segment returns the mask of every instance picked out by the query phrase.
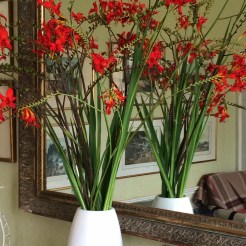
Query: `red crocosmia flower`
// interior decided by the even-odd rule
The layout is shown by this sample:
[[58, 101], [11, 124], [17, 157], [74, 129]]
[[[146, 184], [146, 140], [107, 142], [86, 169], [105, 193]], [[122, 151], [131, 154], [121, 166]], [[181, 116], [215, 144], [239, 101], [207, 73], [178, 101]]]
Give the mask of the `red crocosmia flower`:
[[136, 34], [129, 32], [125, 33], [127, 32], [124, 32], [120, 34], [117, 34], [118, 38], [117, 42], [118, 46], [118, 50], [119, 50], [124, 47], [127, 47], [127, 44], [131, 44], [135, 42], [136, 40]]
[[109, 1], [99, 0], [100, 2], [100, 6], [105, 16], [106, 20], [108, 24], [112, 21], [121, 21], [122, 17], [124, 16], [123, 9], [123, 2], [118, 0], [111, 0]]
[[9, 48], [7, 49], [12, 50], [12, 48], [11, 41], [10, 41], [8, 32], [6, 28], [0, 24], [0, 48], [2, 53], [3, 53], [5, 48]]
[[108, 69], [112, 69], [112, 67], [117, 63], [117, 59], [113, 56], [115, 55], [110, 55], [109, 59], [107, 61], [107, 67]]
[[226, 106], [220, 105], [217, 107], [218, 111], [217, 113], [213, 114], [215, 117], [220, 118], [220, 122], [224, 122], [228, 117], [229, 119], [229, 115], [225, 107]]
[[245, 56], [241, 55], [234, 54], [233, 57], [232, 67], [235, 69], [236, 68], [240, 67], [244, 67], [246, 63], [246, 61]]
[[156, 43], [151, 52], [147, 61], [147, 63], [150, 69], [154, 67], [155, 66], [157, 67], [160, 72], [164, 70], [164, 69], [160, 64], [159, 62], [163, 56], [163, 50], [164, 50], [162, 46], [162, 44], [163, 43], [160, 42]]
[[[107, 91], [102, 97], [103, 98], [105, 98], [104, 102], [106, 111], [106, 114], [111, 114], [111, 109], [113, 108], [117, 108], [120, 104], [123, 105], [125, 101], [126, 97], [127, 96], [124, 96], [121, 90], [117, 87], [115, 83], [113, 83], [112, 88]], [[106, 99], [107, 97], [108, 99], [107, 101]]]
[[191, 64], [192, 64], [195, 58], [198, 57], [198, 54], [193, 52], [191, 52], [189, 56], [188, 63]]
[[159, 22], [154, 19], [153, 20], [153, 15], [158, 14], [158, 11], [156, 11], [152, 12], [147, 10], [145, 14], [144, 15], [141, 20], [142, 22], [141, 24], [142, 28], [146, 28], [150, 18], [151, 18], [149, 25], [149, 28], [153, 30], [157, 29], [156, 28], [159, 24]]
[[65, 26], [62, 22], [57, 19], [52, 19], [47, 23], [43, 22], [43, 27], [38, 33], [38, 38], [36, 42], [38, 47], [37, 53], [40, 54], [49, 53], [49, 51], [52, 59], [54, 55], [56, 53], [64, 53], [65, 50], [75, 45], [75, 42], [79, 42], [80, 38], [80, 37], [72, 28]]
[[16, 97], [14, 97], [14, 92], [12, 88], [8, 88], [6, 92], [6, 96], [5, 96], [0, 93], [0, 101], [1, 99], [0, 107], [3, 108], [5, 107], [10, 108], [15, 108], [15, 106], [16, 106], [14, 102], [16, 99]]
[[245, 66], [243, 66], [233, 70], [232, 71], [228, 76], [228, 78], [233, 79], [235, 80], [234, 84], [231, 86], [230, 91], [236, 92], [240, 92], [245, 89], [246, 85], [245, 81], [246, 75], [246, 70]]
[[78, 12], [77, 14], [73, 12], [72, 13], [72, 18], [79, 24], [86, 20], [86, 18], [82, 13]]
[[126, 98], [126, 96], [124, 96], [121, 90], [117, 87], [115, 83], [113, 83], [113, 91], [115, 94], [117, 98], [116, 99], [117, 102], [121, 104], [124, 104], [124, 102]]
[[0, 122], [4, 122], [5, 120], [3, 113], [3, 111], [0, 107]]
[[20, 118], [24, 121], [26, 122], [26, 126], [33, 126], [40, 127], [39, 123], [38, 125], [37, 119], [35, 115], [31, 109], [29, 108], [24, 108], [24, 110], [23, 108], [21, 112], [21, 116]]
[[215, 69], [213, 72], [217, 71], [217, 75], [216, 78], [212, 81], [215, 85], [215, 92], [223, 92], [225, 90], [230, 88], [230, 84], [227, 82], [228, 74], [228, 70], [226, 66], [221, 66], [213, 65], [215, 66], [210, 65]]
[[54, 0], [45, 1], [41, 0], [37, 0], [37, 2], [39, 5], [43, 5], [46, 8], [50, 10], [52, 14], [57, 14], [55, 15], [59, 16], [61, 15], [60, 11], [61, 3], [60, 1], [57, 5], [54, 4]]
[[202, 26], [207, 20], [207, 18], [205, 17], [199, 16], [198, 19], [197, 25], [196, 26], [198, 31], [200, 31]]
[[217, 68], [217, 65], [213, 64], [214, 63], [209, 63], [209, 64], [206, 69], [206, 72], [209, 73], [213, 74]]
[[184, 57], [193, 49], [193, 45], [190, 41], [189, 43], [185, 44], [185, 46], [180, 45], [179, 47], [178, 45], [178, 51], [179, 49], [182, 53], [182, 57]]
[[92, 36], [90, 43], [90, 48], [93, 49], [98, 49], [98, 44], [96, 44], [94, 39]]
[[110, 115], [111, 114], [111, 110], [115, 105], [115, 103], [113, 97], [109, 97], [109, 100], [108, 101], [104, 100], [105, 107], [106, 111], [106, 114]]
[[190, 3], [196, 3], [196, 0], [166, 0], [166, 1], [165, 5], [167, 6], [171, 5], [169, 4], [177, 5], [178, 12], [181, 16], [182, 14], [182, 8], [185, 4]]
[[93, 8], [90, 9], [88, 13], [88, 15], [92, 13], [98, 13], [98, 7], [96, 2], [93, 2]]
[[93, 68], [94, 68], [96, 72], [98, 72], [103, 75], [105, 74], [105, 70], [109, 69], [117, 62], [116, 58], [112, 55], [107, 59], [105, 58], [101, 55], [94, 53], [92, 53], [91, 56], [92, 56]]
[[98, 72], [102, 74], [102, 76], [105, 72], [106, 67], [107, 69], [107, 64], [106, 66], [107, 62], [106, 62], [107, 60], [105, 58], [98, 54], [94, 53], [91, 54], [92, 58], [93, 66], [96, 72]]
[[[219, 95], [214, 96], [216, 95], [212, 95], [211, 97], [211, 101], [208, 108], [207, 109], [206, 111], [209, 115], [212, 112], [215, 107], [219, 104], [221, 96], [223, 95], [221, 94], [217, 94]], [[199, 103], [200, 108], [203, 109], [206, 104], [205, 102], [206, 98], [206, 95], [204, 99], [204, 96], [203, 94]]]
[[183, 15], [177, 20], [179, 20], [180, 28], [183, 29], [181, 28], [185, 29], [189, 26], [190, 22], [189, 24], [189, 17], [184, 15]]

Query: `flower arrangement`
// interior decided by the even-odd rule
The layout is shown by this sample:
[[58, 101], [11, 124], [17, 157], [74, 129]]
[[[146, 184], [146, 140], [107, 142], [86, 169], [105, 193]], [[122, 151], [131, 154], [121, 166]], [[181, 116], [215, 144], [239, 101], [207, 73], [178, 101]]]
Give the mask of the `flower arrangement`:
[[[212, 7], [213, 1], [193, 1], [189, 4], [176, 10], [176, 26], [165, 29], [166, 38], [161, 42], [164, 48], [159, 60], [163, 69], [157, 73], [154, 69], [145, 71], [146, 75], [154, 86], [151, 98], [155, 105], [149, 108], [144, 102], [138, 108], [145, 125], [145, 131], [160, 170], [162, 185], [161, 197], [180, 198], [184, 196], [185, 188], [193, 158], [209, 116], [217, 117], [221, 123], [229, 117], [228, 106], [241, 106], [228, 102], [228, 94], [241, 92], [246, 89], [245, 43], [243, 39], [246, 30], [242, 28], [245, 23], [245, 11], [246, 5], [244, 1], [237, 14], [225, 17], [223, 13], [228, 1], [221, 6], [221, 10], [214, 21], [206, 29], [207, 16]], [[158, 116], [162, 118], [162, 127], [161, 140], [159, 140], [152, 121], [151, 116], [157, 105], [159, 107]], [[226, 27], [223, 36], [215, 38], [209, 37], [212, 30], [216, 29], [221, 21]]]
[[[163, 194], [172, 197], [183, 196], [183, 192], [196, 146], [201, 135], [208, 114], [213, 114], [222, 121], [228, 117], [225, 97], [228, 91], [240, 91], [244, 89], [245, 67], [245, 54], [241, 51], [235, 51], [233, 46], [239, 47], [238, 40], [233, 40], [241, 25], [245, 22], [244, 11], [246, 7], [244, 3], [237, 16], [228, 17], [229, 23], [225, 35], [222, 39], [210, 40], [206, 38], [216, 22], [220, 20], [222, 12], [219, 14], [209, 30], [205, 32], [204, 25], [207, 20], [206, 14], [211, 10], [213, 0], [198, 1], [194, 0], [161, 0], [149, 1], [147, 5], [137, 0], [97, 0], [86, 14], [76, 10], [76, 1], [71, 1], [67, 7], [68, 12], [64, 13], [62, 2], [37, 0], [38, 6], [44, 8], [50, 15], [49, 20], [43, 22], [38, 32], [37, 40], [33, 40], [33, 50], [37, 57], [38, 66], [44, 69], [42, 74], [35, 74], [42, 82], [44, 94], [37, 95], [35, 92], [20, 105], [16, 104], [12, 88], [8, 89], [6, 95], [0, 94], [0, 122], [7, 120], [4, 112], [10, 108], [16, 109], [16, 116], [25, 121], [27, 126], [44, 127], [61, 157], [76, 198], [83, 209], [94, 210], [108, 210], [112, 205], [112, 198], [118, 167], [125, 148], [132, 137], [129, 130], [131, 118], [141, 117], [148, 138], [160, 170], [161, 177], [163, 181]], [[151, 120], [154, 110], [161, 112], [163, 119], [163, 134], [161, 143], [158, 142]], [[11, 45], [5, 25], [0, 24], [0, 57], [4, 60], [7, 50], [11, 50]], [[146, 94], [138, 85], [142, 79], [149, 81], [151, 92]], [[54, 130], [54, 124], [61, 128], [65, 142], [65, 149]], [[7, 76], [14, 76], [7, 65], [0, 65], [0, 71]], [[30, 69], [13, 67], [13, 71], [20, 74], [30, 73]], [[170, 27], [170, 18], [177, 18], [174, 27]], [[138, 94], [142, 95], [142, 104], [136, 99]], [[121, 75], [123, 81], [116, 81], [116, 75]], [[236, 80], [232, 86], [227, 80], [228, 78]], [[146, 105], [146, 95], [153, 105]], [[92, 78], [87, 74], [93, 69]], [[137, 115], [132, 114], [136, 106]], [[229, 56], [234, 56], [232, 61], [228, 60]], [[20, 84], [15, 80], [17, 90]], [[223, 10], [228, 1], [224, 3]], [[1, 15], [1, 20], [6, 19]], [[217, 108], [218, 112], [213, 111]]]

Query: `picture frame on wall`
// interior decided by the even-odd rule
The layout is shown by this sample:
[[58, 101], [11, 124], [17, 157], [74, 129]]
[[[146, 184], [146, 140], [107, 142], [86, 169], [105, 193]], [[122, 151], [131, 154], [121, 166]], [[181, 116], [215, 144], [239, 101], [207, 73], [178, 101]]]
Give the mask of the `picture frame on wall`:
[[[13, 25], [12, 27], [13, 19], [13, 2], [10, 0], [0, 0], [0, 14], [4, 15], [6, 17], [7, 21], [7, 23], [3, 23], [1, 24], [6, 26], [10, 36], [14, 35], [13, 34]], [[13, 57], [10, 56], [10, 54], [6, 54], [6, 58], [5, 60], [1, 60], [1, 64], [13, 64]], [[2, 20], [3, 22], [3, 19]]]
[[[124, 152], [118, 169], [117, 178], [123, 178], [127, 177], [145, 175], [159, 172], [159, 169], [154, 157], [146, 135], [144, 131], [144, 127], [139, 127], [142, 121], [135, 120], [137, 121], [132, 121], [130, 129], [132, 133], [138, 129], [138, 131], [136, 132], [127, 146]], [[162, 124], [161, 120], [153, 120], [155, 129], [157, 133], [159, 140], [161, 135]]]
[[[4, 111], [4, 116], [6, 119], [2, 124], [1, 122], [0, 131], [0, 137], [1, 135], [0, 142], [0, 162], [8, 162], [12, 163], [16, 162], [16, 119], [13, 115], [13, 110], [9, 110], [5, 112]], [[4, 95], [5, 95], [8, 88], [9, 88], [9, 84], [10, 82], [5, 81], [1, 81], [0, 92]]]
[[212, 161], [216, 160], [216, 130], [217, 122], [215, 117], [209, 117], [209, 118], [204, 129], [204, 131], [196, 149], [195, 154], [193, 159], [193, 163], [197, 163], [202, 162]]

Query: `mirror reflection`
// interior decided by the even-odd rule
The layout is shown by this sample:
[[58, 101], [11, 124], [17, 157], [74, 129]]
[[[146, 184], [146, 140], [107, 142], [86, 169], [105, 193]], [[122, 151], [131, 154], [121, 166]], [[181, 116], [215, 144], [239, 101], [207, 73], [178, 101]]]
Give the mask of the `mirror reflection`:
[[[225, 124], [221, 124], [213, 118], [209, 118], [202, 136], [195, 150], [193, 161], [190, 168], [189, 177], [184, 191], [184, 195], [192, 200], [194, 195], [198, 188], [200, 179], [205, 175], [212, 173], [219, 173], [223, 172], [230, 173], [234, 173], [238, 169], [242, 170], [246, 170], [246, 166], [244, 161], [243, 141], [243, 137], [236, 137], [244, 133], [245, 116], [239, 118], [237, 109], [230, 106], [230, 117]], [[135, 119], [133, 127], [139, 130], [127, 147], [122, 159], [119, 169], [116, 184], [116, 188], [114, 196], [114, 200], [138, 204], [146, 206], [151, 206], [155, 196], [161, 194], [162, 190], [162, 182], [160, 176], [159, 169], [151, 148], [148, 143], [148, 139], [143, 127], [138, 128], [139, 124]], [[44, 163], [46, 172], [44, 181], [46, 190], [60, 192], [69, 194], [73, 194], [70, 184], [65, 171], [61, 157], [58, 154], [54, 145], [48, 136], [43, 136], [45, 149], [44, 158]], [[154, 128], [158, 138], [163, 129], [161, 113], [157, 111], [154, 122]], [[88, 76], [86, 79], [93, 82], [93, 74], [90, 62], [85, 68]], [[229, 16], [233, 16], [231, 5], [228, 5], [225, 9], [222, 17]], [[151, 90], [144, 78], [141, 83], [142, 91], [146, 92]], [[194, 207], [197, 213], [208, 215], [209, 213], [206, 208], [199, 210], [198, 207]], [[213, 14], [218, 13], [221, 7], [220, 3], [214, 3]], [[214, 38], [224, 26], [223, 22], [220, 22], [215, 32], [213, 34]], [[119, 73], [115, 75], [114, 79], [119, 81], [124, 80], [123, 75]], [[233, 94], [228, 98], [233, 102], [237, 102], [237, 96]], [[240, 8], [242, 2], [238, 1], [236, 4], [235, 11]], [[54, 79], [49, 74], [46, 69], [46, 77], [50, 80]], [[238, 135], [237, 127], [239, 121], [241, 128]], [[242, 175], [240, 177], [244, 182], [246, 177]], [[245, 100], [241, 99], [242, 105], [244, 105]], [[242, 150], [238, 157], [238, 149]], [[44, 84], [45, 89], [50, 90]], [[59, 140], [62, 142], [62, 134]], [[239, 116], [244, 114], [241, 112]], [[59, 128], [55, 130], [59, 132]]]

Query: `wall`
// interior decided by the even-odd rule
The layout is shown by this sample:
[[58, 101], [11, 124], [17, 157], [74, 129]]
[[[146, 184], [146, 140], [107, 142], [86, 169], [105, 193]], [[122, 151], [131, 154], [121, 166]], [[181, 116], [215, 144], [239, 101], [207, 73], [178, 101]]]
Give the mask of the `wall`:
[[[6, 163], [0, 162], [0, 186], [4, 186], [6, 188], [0, 190], [0, 205], [1, 211], [5, 214], [11, 229], [11, 234], [12, 246], [66, 246], [66, 243], [71, 223], [30, 214], [19, 210], [18, 205], [18, 163]], [[215, 161], [205, 163], [193, 164], [192, 167], [189, 181], [187, 187], [191, 187], [196, 186], [201, 175], [209, 172], [226, 171], [231, 171], [235, 170], [236, 162], [236, 112], [230, 108], [231, 117], [227, 123], [219, 123], [217, 131], [217, 160]], [[159, 174], [154, 175], [149, 175], [132, 178], [122, 179], [117, 181], [115, 196], [115, 200], [124, 200], [136, 197], [135, 192], [139, 190], [138, 197], [157, 194], [160, 189], [160, 183]], [[160, 243], [131, 236], [123, 235], [124, 246], [157, 246], [163, 245]], [[231, 1], [231, 7], [236, 6], [237, 2]], [[1, 138], [0, 149], [4, 145]], [[232, 101], [235, 102], [236, 97], [232, 97]], [[219, 7], [219, 3], [215, 6]]]

